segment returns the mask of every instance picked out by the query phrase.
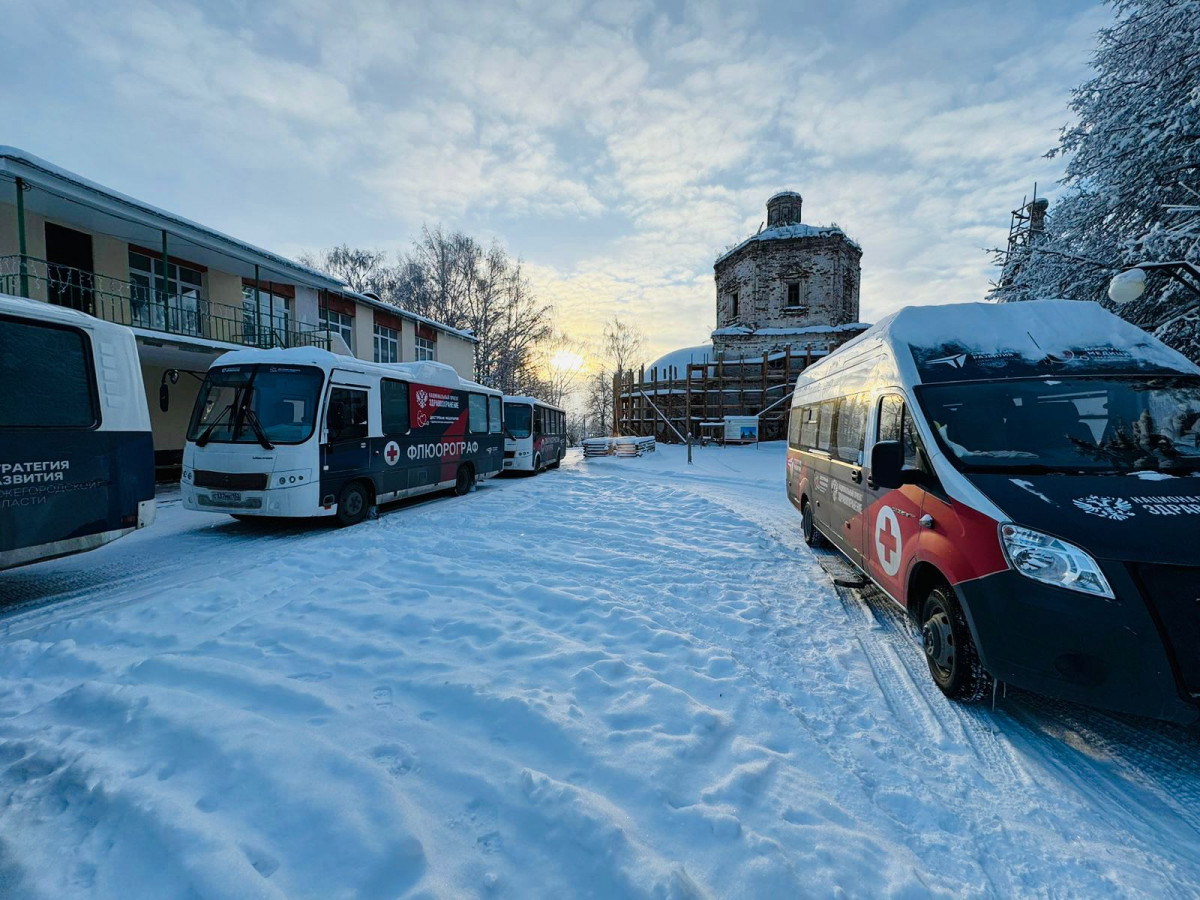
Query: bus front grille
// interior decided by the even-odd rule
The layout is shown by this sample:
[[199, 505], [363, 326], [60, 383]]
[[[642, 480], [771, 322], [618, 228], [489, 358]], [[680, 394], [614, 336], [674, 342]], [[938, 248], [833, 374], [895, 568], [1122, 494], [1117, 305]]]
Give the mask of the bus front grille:
[[203, 470], [196, 470], [194, 477], [194, 483], [196, 487], [236, 490], [244, 490], [259, 491], [266, 490], [269, 476], [267, 473], [232, 473]]

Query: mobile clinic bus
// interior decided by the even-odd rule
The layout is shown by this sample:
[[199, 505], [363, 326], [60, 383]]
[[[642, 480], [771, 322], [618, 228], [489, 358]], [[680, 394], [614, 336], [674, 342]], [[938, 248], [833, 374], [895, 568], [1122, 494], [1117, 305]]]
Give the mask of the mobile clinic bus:
[[293, 349], [231, 351], [214, 362], [198, 395], [185, 445], [182, 493], [185, 508], [247, 516], [313, 517], [334, 515], [344, 526], [361, 522], [375, 504], [450, 487], [464, 495], [478, 479], [492, 476], [502, 467], [502, 393], [461, 379], [451, 367], [433, 362], [374, 364], [320, 350]]
[[505, 395], [504, 400], [506, 431], [503, 466], [505, 471], [521, 471], [536, 474], [548, 468], [558, 468], [565, 454], [566, 444], [566, 413], [562, 410], [531, 397]]
[[995, 680], [1079, 702], [1186, 723], [1198, 719], [1200, 694], [1200, 369], [1146, 333], [1090, 302], [1034, 301], [1000, 305], [972, 304], [902, 309], [802, 373], [792, 400], [786, 487], [810, 543], [826, 538], [919, 623], [930, 675], [947, 696], [968, 702], [985, 696]]
[[147, 402], [134, 338], [129, 329], [65, 308], [0, 294], [0, 569], [93, 549], [152, 523], [155, 519], [153, 446]]

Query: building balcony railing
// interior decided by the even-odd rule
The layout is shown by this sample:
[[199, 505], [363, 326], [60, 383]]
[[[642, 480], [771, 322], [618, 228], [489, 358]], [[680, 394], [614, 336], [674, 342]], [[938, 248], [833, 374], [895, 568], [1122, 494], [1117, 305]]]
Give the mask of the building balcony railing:
[[171, 335], [200, 338], [236, 345], [262, 348], [312, 346], [328, 349], [329, 339], [326, 331], [295, 325], [287, 314], [264, 315], [230, 305], [211, 303], [194, 288], [185, 285], [173, 292], [106, 276], [28, 256], [0, 256], [0, 292], [72, 308], [110, 322]]

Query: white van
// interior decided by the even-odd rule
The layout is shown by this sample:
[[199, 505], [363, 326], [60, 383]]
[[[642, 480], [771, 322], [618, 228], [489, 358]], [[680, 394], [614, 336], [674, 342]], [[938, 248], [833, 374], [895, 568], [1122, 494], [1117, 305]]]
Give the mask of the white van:
[[1091, 302], [1039, 301], [998, 305], [972, 304], [905, 308], [801, 373], [792, 401], [787, 468], [787, 496], [800, 511], [805, 540], [830, 542], [919, 623], [930, 673], [947, 697], [965, 701], [981, 699], [999, 681], [1067, 699], [1182, 722], [1200, 719], [1200, 368], [1146, 333]]

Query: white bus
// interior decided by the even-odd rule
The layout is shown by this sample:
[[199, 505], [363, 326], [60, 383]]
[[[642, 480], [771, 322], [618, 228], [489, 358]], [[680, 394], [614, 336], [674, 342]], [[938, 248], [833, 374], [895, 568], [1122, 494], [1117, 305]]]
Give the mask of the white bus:
[[563, 410], [532, 397], [505, 395], [504, 402], [506, 428], [503, 467], [505, 471], [518, 471], [536, 474], [548, 468], [558, 468], [565, 454], [566, 444], [566, 415]]
[[155, 517], [153, 444], [145, 391], [134, 338], [131, 330], [70, 309], [0, 294], [0, 570], [93, 549], [152, 523]]
[[500, 471], [503, 451], [502, 393], [460, 378], [451, 366], [433, 362], [376, 364], [311, 348], [232, 351], [215, 360], [197, 397], [184, 452], [182, 495], [185, 508], [244, 516], [291, 517], [335, 516], [343, 526], [361, 522], [377, 504], [451, 487], [461, 496], [478, 480]]

